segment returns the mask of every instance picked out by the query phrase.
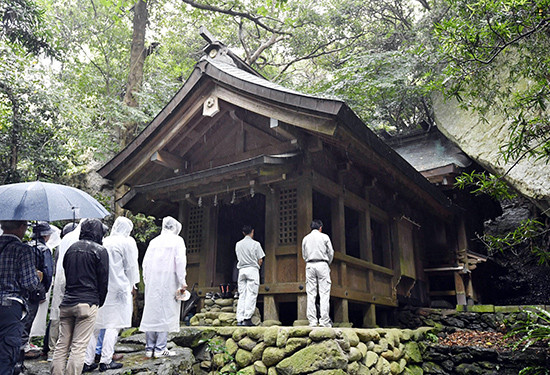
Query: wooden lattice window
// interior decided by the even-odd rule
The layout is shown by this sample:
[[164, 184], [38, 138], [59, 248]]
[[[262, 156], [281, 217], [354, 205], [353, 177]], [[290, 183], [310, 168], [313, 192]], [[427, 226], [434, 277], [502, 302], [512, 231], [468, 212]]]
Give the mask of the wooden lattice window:
[[297, 189], [286, 189], [280, 191], [279, 210], [279, 244], [284, 245], [297, 244]]
[[204, 211], [203, 207], [191, 207], [189, 214], [188, 228], [187, 249], [187, 253], [190, 254], [195, 253], [199, 253], [201, 246], [203, 234], [203, 227]]

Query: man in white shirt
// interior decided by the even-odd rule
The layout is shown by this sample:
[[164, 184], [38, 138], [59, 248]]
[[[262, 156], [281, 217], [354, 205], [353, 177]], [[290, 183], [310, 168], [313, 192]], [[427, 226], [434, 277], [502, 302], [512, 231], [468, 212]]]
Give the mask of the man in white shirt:
[[259, 287], [259, 271], [263, 261], [265, 254], [259, 242], [253, 240], [254, 230], [250, 225], [245, 225], [242, 230], [244, 238], [236, 243], [235, 250], [238, 262], [237, 267], [239, 271], [238, 284], [239, 300], [238, 300], [236, 316], [238, 326], [253, 326], [251, 319], [255, 310]]
[[[307, 318], [310, 326], [316, 326], [331, 327], [332, 323], [329, 314], [329, 304], [331, 284], [330, 273], [330, 265], [333, 259], [334, 251], [329, 236], [321, 232], [323, 225], [322, 220], [313, 220], [310, 226], [312, 230], [309, 234], [304, 237], [302, 243], [302, 256], [306, 263]], [[318, 322], [317, 318], [317, 311], [315, 303], [317, 295], [317, 288], [319, 289], [320, 303], [320, 318]]]

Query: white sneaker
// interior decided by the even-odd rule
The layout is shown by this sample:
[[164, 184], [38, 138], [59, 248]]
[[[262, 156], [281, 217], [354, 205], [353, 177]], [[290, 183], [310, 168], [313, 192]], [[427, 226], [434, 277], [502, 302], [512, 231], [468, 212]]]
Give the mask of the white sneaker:
[[149, 358], [153, 357], [153, 351], [145, 351], [145, 356]]
[[176, 354], [176, 353], [167, 349], [166, 349], [159, 353], [155, 352], [154, 355], [155, 358], [159, 358], [166, 357], [175, 356]]

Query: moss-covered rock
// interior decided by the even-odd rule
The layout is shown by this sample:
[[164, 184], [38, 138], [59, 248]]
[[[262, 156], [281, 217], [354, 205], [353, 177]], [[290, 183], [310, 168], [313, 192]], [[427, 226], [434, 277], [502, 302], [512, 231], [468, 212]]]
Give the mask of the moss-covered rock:
[[430, 374], [440, 374], [444, 373], [444, 370], [437, 364], [433, 362], [423, 362], [422, 365], [422, 370], [427, 373]]
[[309, 336], [313, 341], [332, 340], [336, 338], [336, 334], [335, 329], [322, 327], [323, 328], [318, 328], [312, 329], [312, 330], [309, 335]]
[[279, 329], [276, 342], [276, 346], [280, 348], [285, 347], [289, 337], [289, 330], [286, 328], [282, 328], [280, 329]]
[[413, 341], [410, 341], [405, 344], [404, 356], [407, 361], [414, 363], [421, 363], [422, 361], [422, 356], [420, 350], [420, 349], [417, 343]]
[[283, 324], [280, 321], [276, 320], [267, 320], [263, 322], [262, 321], [262, 326], [267, 327], [277, 326], [281, 326]]
[[246, 329], [241, 327], [242, 328], [239, 328], [235, 329], [232, 335], [233, 340], [235, 340], [235, 342], [238, 342], [247, 335], [247, 333]]
[[368, 350], [366, 344], [362, 342], [360, 342], [356, 347], [360, 352], [361, 353], [361, 357], [364, 358], [366, 355]]
[[370, 350], [364, 358], [364, 364], [369, 368], [373, 366], [378, 362], [379, 356], [375, 353], [371, 351]]
[[381, 357], [379, 357], [375, 367], [379, 374], [389, 375], [391, 372], [391, 364], [385, 358]]
[[270, 367], [269, 366], [267, 375], [277, 375], [277, 372], [275, 367]]
[[347, 373], [343, 370], [339, 369], [332, 369], [328, 370], [320, 370], [312, 373], [309, 375], [344, 375]]
[[273, 366], [280, 362], [284, 357], [285, 359], [285, 353], [284, 349], [270, 346], [265, 349], [262, 355], [262, 362], [267, 366]]
[[232, 374], [237, 372], [237, 367], [235, 363], [233, 362], [231, 362], [227, 364], [222, 368], [219, 371], [220, 374]]
[[390, 362], [390, 371], [392, 375], [397, 375], [401, 373], [401, 371], [400, 366], [398, 362]]
[[366, 343], [370, 341], [376, 341], [380, 340], [380, 333], [374, 329], [357, 329], [355, 332], [361, 341]]
[[253, 365], [251, 365], [241, 369], [238, 371], [239, 375], [255, 375], [255, 366]]
[[360, 350], [356, 347], [351, 347], [349, 352], [348, 359], [349, 357], [349, 362], [359, 361], [361, 360], [363, 356]]
[[233, 322], [231, 321], [236, 321], [236, 314], [231, 312], [221, 312], [222, 313], [219, 313], [218, 318], [222, 323]]
[[313, 329], [312, 327], [304, 326], [297, 326], [299, 327], [295, 327], [289, 328], [289, 337], [307, 337]]
[[287, 343], [284, 349], [285, 349], [285, 355], [288, 356], [292, 354], [298, 350], [306, 346], [308, 342], [308, 338], [304, 337], [292, 337], [287, 340]]
[[218, 319], [214, 319], [212, 323], [213, 326], [220, 326], [222, 325], [220, 320]]
[[255, 361], [254, 364], [254, 368], [257, 374], [265, 375], [268, 373], [268, 369], [266, 365], [261, 361]]
[[236, 353], [235, 356], [235, 361], [240, 368], [243, 368], [247, 366], [251, 363], [252, 363], [252, 353], [249, 351], [239, 348]]
[[265, 342], [267, 346], [275, 346], [277, 341], [278, 332], [280, 328], [278, 326], [274, 326], [266, 329], [265, 329], [263, 337], [264, 341]]
[[192, 328], [186, 327], [185, 329], [181, 329], [179, 332], [175, 334], [172, 340], [176, 345], [183, 347], [187, 347], [194, 348], [200, 345], [205, 343], [216, 335], [216, 331], [214, 329], [210, 329]]
[[372, 350], [378, 354], [380, 354], [388, 350], [389, 346], [387, 341], [385, 338], [381, 338], [378, 343], [379, 344], [375, 344], [374, 348]]
[[252, 351], [252, 349], [256, 346], [257, 342], [253, 340], [248, 336], [246, 336], [239, 340], [238, 345], [239, 347], [248, 351]]
[[265, 328], [259, 327], [249, 327], [247, 331], [247, 335], [252, 339], [258, 341], [263, 340], [263, 336], [264, 334]]
[[234, 356], [239, 348], [238, 344], [231, 338], [230, 338], [226, 340], [225, 345], [227, 352], [232, 356]]
[[313, 344], [295, 353], [290, 357], [284, 359], [275, 366], [279, 375], [290, 375], [314, 372], [314, 371], [330, 369], [346, 369], [348, 362], [347, 356], [337, 343], [331, 340], [327, 340], [322, 342]]
[[405, 368], [404, 373], [406, 375], [424, 375], [424, 371], [423, 370], [420, 366], [414, 365], [410, 365]]
[[360, 342], [360, 340], [358, 336], [353, 329], [343, 329], [342, 332], [344, 336], [348, 340], [351, 347], [356, 347]]
[[309, 326], [309, 321], [307, 320], [296, 320], [293, 322], [293, 326]]
[[357, 375], [360, 367], [358, 362], [352, 362], [347, 364], [346, 373], [350, 375]]
[[257, 361], [261, 359], [264, 351], [266, 347], [266, 345], [264, 342], [260, 342], [253, 348], [251, 352], [252, 354], [252, 361]]
[[225, 364], [229, 362], [230, 358], [230, 357], [228, 354], [224, 353], [218, 353], [214, 355], [212, 359], [212, 363], [215, 368], [220, 368], [224, 366]]
[[215, 302], [216, 305], [221, 306], [233, 306], [233, 299], [217, 299]]
[[381, 354], [381, 356], [385, 358], [389, 361], [396, 361], [400, 359], [403, 353], [402, 352], [399, 348], [392, 348], [394, 349], [389, 349]]

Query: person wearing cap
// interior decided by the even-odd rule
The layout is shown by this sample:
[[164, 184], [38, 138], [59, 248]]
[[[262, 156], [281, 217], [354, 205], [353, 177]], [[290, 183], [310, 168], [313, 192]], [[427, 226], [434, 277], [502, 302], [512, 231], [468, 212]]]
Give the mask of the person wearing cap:
[[59, 337], [55, 347], [51, 369], [52, 375], [78, 375], [82, 373], [86, 351], [91, 336], [94, 328], [98, 308], [103, 305], [107, 294], [109, 274], [109, 256], [106, 249], [101, 244], [107, 228], [97, 219], [85, 219], [80, 225], [80, 231], [79, 240], [69, 247], [63, 257], [63, 268], [65, 276], [65, 292], [59, 308]]
[[259, 271], [263, 261], [265, 254], [259, 242], [254, 240], [254, 229], [249, 225], [244, 225], [242, 231], [244, 238], [236, 243], [235, 250], [237, 258], [238, 278], [238, 290], [239, 296], [236, 313], [237, 325], [242, 326], [253, 326], [251, 319], [255, 310], [260, 282]]
[[151, 241], [145, 254], [142, 265], [143, 269], [143, 278], [145, 286], [145, 294], [143, 314], [139, 330], [146, 333], [146, 345], [145, 352], [146, 356], [158, 358], [176, 355], [167, 349], [168, 332], [179, 332], [180, 326], [181, 301], [176, 299], [176, 295], [187, 289], [186, 278], [186, 248], [183, 238], [179, 236], [182, 226], [176, 219], [169, 216], [163, 218], [161, 234]]
[[121, 368], [123, 364], [113, 360], [114, 349], [120, 329], [131, 327], [133, 304], [132, 293], [136, 285], [140, 280], [138, 260], [138, 249], [135, 241], [130, 235], [134, 225], [131, 220], [125, 217], [118, 217], [114, 223], [110, 235], [103, 240], [103, 244], [109, 255], [109, 279], [108, 290], [104, 305], [98, 311], [94, 331], [87, 348], [83, 373], [91, 371], [98, 367], [94, 360], [100, 331], [104, 329], [104, 335], [101, 347], [101, 357], [99, 363], [99, 370], [103, 372], [107, 370]]
[[[333, 259], [334, 253], [331, 241], [328, 235], [322, 233], [323, 225], [322, 220], [313, 220], [310, 226], [311, 232], [303, 238], [302, 245], [302, 256], [306, 263], [306, 280], [307, 308], [306, 313], [309, 325], [315, 327], [319, 325], [323, 327], [331, 327], [332, 323], [329, 314], [329, 303], [331, 286], [330, 269], [330, 265]], [[317, 317], [317, 309], [315, 304], [318, 290], [320, 301], [320, 317], [318, 321]]]
[[3, 232], [0, 238], [0, 356], [0, 374], [13, 374], [20, 355], [21, 342], [23, 331], [23, 323], [21, 319], [24, 312], [29, 311], [27, 300], [28, 292], [37, 288], [40, 282], [41, 272], [37, 272], [35, 267], [33, 249], [22, 241], [28, 226], [27, 221], [0, 221], [0, 226]]
[[33, 248], [34, 260], [36, 269], [42, 272], [43, 276], [41, 281], [36, 289], [29, 291], [28, 300], [29, 311], [23, 320], [24, 329], [23, 331], [20, 364], [25, 358], [30, 359], [39, 357], [40, 353], [31, 349], [29, 340], [31, 328], [37, 314], [40, 304], [46, 302], [46, 294], [51, 285], [53, 276], [53, 259], [52, 254], [49, 248], [46, 244], [54, 230], [47, 222], [37, 222], [33, 227], [32, 240], [29, 244]]

